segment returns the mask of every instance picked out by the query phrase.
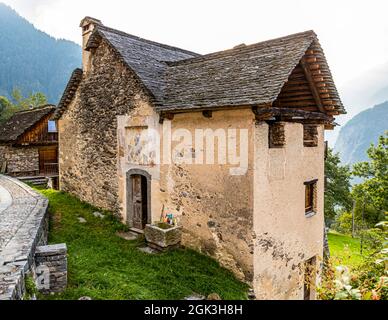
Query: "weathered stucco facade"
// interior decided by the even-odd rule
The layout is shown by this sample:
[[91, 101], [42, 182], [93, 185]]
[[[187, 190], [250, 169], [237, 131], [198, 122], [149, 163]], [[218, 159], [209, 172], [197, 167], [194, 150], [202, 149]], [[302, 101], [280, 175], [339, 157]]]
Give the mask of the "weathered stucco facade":
[[[248, 129], [248, 136], [253, 136], [254, 128], [254, 114], [249, 110], [237, 110], [214, 112], [212, 119], [204, 118], [201, 112], [177, 115], [172, 121], [166, 120], [163, 125], [159, 124], [158, 119], [152, 109], [145, 105], [142, 113], [135, 116], [125, 116], [119, 117], [119, 127], [118, 131], [119, 141], [119, 200], [122, 205], [121, 217], [128, 222], [127, 179], [127, 173], [135, 169], [142, 170], [151, 176], [151, 222], [159, 221], [163, 208], [166, 212], [173, 213], [184, 227], [183, 244], [215, 257], [226, 267], [234, 271], [241, 279], [249, 281], [253, 280], [253, 242], [252, 238], [253, 218], [253, 162], [252, 160], [244, 175], [231, 175], [230, 170], [236, 166], [228, 164], [194, 164], [198, 161], [197, 150], [193, 152], [191, 143], [177, 148], [181, 141], [173, 141], [170, 155], [172, 164], [166, 164], [156, 165], [155, 159], [151, 156], [144, 162], [143, 157], [139, 158], [131, 154], [131, 150], [137, 146], [133, 142], [133, 131], [154, 129], [158, 132], [161, 142], [160, 158], [163, 158], [163, 141], [168, 141], [165, 136], [164, 128], [171, 128], [171, 134], [183, 129], [194, 138], [196, 129], [204, 128], [216, 134], [216, 130], [227, 131], [231, 126], [237, 130]], [[207, 146], [218, 149], [217, 138], [213, 142], [205, 136], [201, 150], [206, 156]], [[179, 158], [174, 158], [177, 152], [182, 150], [182, 154], [192, 157], [193, 164], [179, 163]], [[253, 150], [253, 139], [249, 150]], [[218, 151], [214, 158], [218, 159]], [[248, 155], [253, 160], [253, 154]]]
[[[318, 141], [318, 147], [305, 147], [303, 143], [303, 124], [285, 123], [285, 143], [283, 148], [269, 148], [268, 141], [268, 130], [269, 126], [265, 123], [257, 123], [255, 131], [255, 144], [254, 205], [255, 252], [254, 259], [255, 272], [254, 285], [262, 290], [257, 291], [258, 299], [303, 299], [304, 271], [306, 261], [315, 258], [318, 267], [322, 262], [324, 221], [323, 200], [324, 190], [324, 139], [323, 126], [319, 126]], [[305, 202], [304, 183], [317, 179], [317, 206], [315, 214], [305, 216]]]
[[[101, 25], [99, 20], [86, 18], [82, 21], [84, 50], [83, 69], [74, 72], [57, 111], [60, 149], [60, 188], [96, 206], [113, 211], [133, 230], [142, 233], [142, 227], [134, 218], [136, 197], [141, 196], [143, 223], [159, 222], [163, 212], [173, 214], [183, 228], [183, 244], [213, 257], [243, 280], [252, 285], [258, 299], [310, 299], [315, 297], [314, 286], [306, 287], [306, 265], [319, 272], [323, 250], [324, 129], [332, 127], [333, 115], [342, 112], [342, 105], [331, 87], [316, 89], [305, 66], [318, 60], [312, 55], [320, 53], [315, 34], [309, 33], [287, 37], [262, 46], [244, 47], [204, 56], [141, 39]], [[327, 97], [333, 95], [330, 106], [324, 106], [319, 96], [321, 90]], [[271, 64], [262, 58], [272, 46], [275, 59]], [[135, 196], [134, 176], [141, 177], [141, 192]], [[211, 77], [201, 88], [196, 87], [205, 75]], [[229, 89], [222, 86], [232, 77]], [[228, 76], [232, 71], [242, 79]], [[320, 55], [324, 72], [327, 65]], [[313, 283], [320, 279], [314, 272]], [[194, 85], [191, 92], [185, 85]], [[261, 78], [260, 85], [253, 83]], [[269, 72], [275, 73], [267, 80]], [[321, 73], [316, 66], [312, 70]]]

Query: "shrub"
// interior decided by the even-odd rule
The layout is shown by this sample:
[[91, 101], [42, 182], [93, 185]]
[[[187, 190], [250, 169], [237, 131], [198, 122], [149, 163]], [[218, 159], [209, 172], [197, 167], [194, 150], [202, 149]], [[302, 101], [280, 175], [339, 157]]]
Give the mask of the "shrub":
[[333, 226], [335, 230], [343, 234], [351, 234], [352, 232], [352, 213], [348, 212], [341, 212], [337, 217], [335, 222]]

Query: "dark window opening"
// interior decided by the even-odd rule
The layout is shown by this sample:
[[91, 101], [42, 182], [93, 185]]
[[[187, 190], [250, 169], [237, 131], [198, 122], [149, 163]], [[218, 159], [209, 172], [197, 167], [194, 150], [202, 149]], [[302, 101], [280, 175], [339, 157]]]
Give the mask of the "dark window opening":
[[315, 181], [306, 182], [305, 185], [305, 211], [306, 215], [316, 212], [317, 208], [316, 204], [317, 194], [317, 180], [313, 180]]
[[304, 125], [304, 147], [317, 147], [318, 145], [318, 127], [315, 125]]
[[284, 147], [285, 143], [285, 127], [284, 123], [278, 122], [274, 122], [276, 123], [270, 123], [269, 126], [269, 148], [280, 148]]

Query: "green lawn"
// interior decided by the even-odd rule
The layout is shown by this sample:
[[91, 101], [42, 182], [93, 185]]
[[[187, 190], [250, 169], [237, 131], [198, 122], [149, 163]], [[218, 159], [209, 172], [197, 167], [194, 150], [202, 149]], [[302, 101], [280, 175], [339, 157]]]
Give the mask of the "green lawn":
[[331, 256], [335, 265], [345, 265], [351, 268], [357, 266], [363, 262], [363, 257], [360, 253], [360, 239], [350, 237], [345, 235], [334, 233], [329, 233], [328, 238], [329, 236], [329, 244], [330, 248]]
[[[139, 251], [137, 247], [142, 244], [139, 240], [127, 241], [116, 236], [117, 231], [126, 231], [126, 227], [119, 222], [108, 212], [103, 212], [108, 216], [104, 219], [94, 217], [95, 208], [67, 194], [51, 190], [39, 190], [50, 199], [50, 229], [49, 240], [50, 244], [61, 243], [66, 243], [68, 247], [68, 272], [69, 286], [64, 294], [52, 296], [42, 298], [49, 299], [77, 299], [83, 296], [89, 296], [95, 300], [102, 299], [128, 299], [132, 300], [141, 299], [160, 300], [181, 299], [193, 293], [205, 295], [216, 293], [220, 295], [222, 299], [246, 299], [248, 287], [234, 278], [232, 273], [224, 269], [214, 260], [188, 249], [181, 249], [158, 255], [150, 255]], [[86, 224], [79, 223], [78, 217], [82, 217], [87, 220]]]

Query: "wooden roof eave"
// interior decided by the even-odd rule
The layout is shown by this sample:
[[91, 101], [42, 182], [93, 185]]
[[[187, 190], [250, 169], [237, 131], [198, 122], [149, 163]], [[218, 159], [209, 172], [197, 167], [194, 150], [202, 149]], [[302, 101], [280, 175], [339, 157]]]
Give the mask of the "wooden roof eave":
[[334, 118], [330, 116], [320, 112], [313, 112], [301, 110], [293, 108], [279, 108], [275, 107], [267, 108], [253, 107], [252, 109], [255, 115], [256, 121], [271, 121], [276, 120], [281, 121], [292, 122], [313, 123], [329, 125], [334, 123]]

